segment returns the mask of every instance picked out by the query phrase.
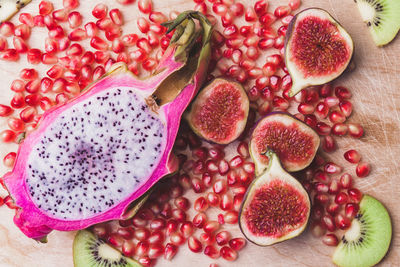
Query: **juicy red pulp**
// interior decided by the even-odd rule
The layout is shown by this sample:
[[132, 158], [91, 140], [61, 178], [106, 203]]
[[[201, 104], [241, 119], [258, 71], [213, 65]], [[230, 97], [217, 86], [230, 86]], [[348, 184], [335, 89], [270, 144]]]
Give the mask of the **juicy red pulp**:
[[198, 115], [192, 119], [194, 119], [194, 124], [200, 128], [202, 132], [207, 133], [208, 137], [211, 137], [216, 140], [226, 140], [231, 138], [235, 134], [236, 128], [235, 122], [243, 120], [245, 116], [245, 112], [242, 108], [241, 98], [242, 98], [240, 91], [233, 85], [229, 83], [222, 83], [224, 84], [219, 84], [212, 90], [211, 94], [203, 104], [196, 107], [198, 108], [193, 113]]
[[342, 37], [336, 25], [329, 20], [311, 16], [308, 16], [297, 23], [292, 39], [292, 59], [301, 69], [305, 77], [327, 75], [331, 74], [341, 67], [348, 61], [349, 53], [349, 49]]
[[294, 187], [277, 179], [276, 179], [256, 190], [253, 199], [245, 211], [246, 225], [253, 234], [260, 236], [265, 236], [278, 238], [287, 234], [303, 225], [307, 219], [307, 214], [308, 210], [304, 196], [297, 191]]
[[[259, 153], [265, 152], [266, 148], [270, 148], [276, 153], [277, 153], [282, 162], [293, 162], [300, 163], [309, 158], [314, 152], [313, 137], [303, 133], [295, 123], [289, 126], [285, 125], [280, 122], [270, 122], [257, 129], [253, 140], [260, 140], [256, 146]], [[266, 163], [268, 161], [268, 157], [262, 156]]]

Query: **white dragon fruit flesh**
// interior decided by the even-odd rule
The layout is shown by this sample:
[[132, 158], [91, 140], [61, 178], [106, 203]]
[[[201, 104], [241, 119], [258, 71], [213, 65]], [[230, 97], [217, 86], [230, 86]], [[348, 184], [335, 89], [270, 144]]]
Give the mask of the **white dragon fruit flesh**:
[[[20, 146], [13, 171], [4, 175], [4, 182], [11, 196], [19, 208], [14, 218], [15, 224], [29, 237], [39, 240], [43, 239], [52, 229], [64, 231], [83, 229], [97, 223], [117, 219], [123, 219], [130, 204], [144, 194], [161, 178], [175, 171], [174, 157], [171, 153], [179, 126], [181, 116], [203, 82], [209, 60], [211, 27], [208, 21], [198, 12], [189, 11], [183, 13], [174, 21], [168, 23], [169, 30], [177, 29], [154, 75], [145, 80], [138, 79], [128, 71], [124, 64], [116, 64], [106, 76], [89, 87], [84, 93], [61, 106], [56, 107], [44, 113], [36, 130], [27, 136]], [[202, 45], [197, 45], [195, 41], [201, 32], [203, 33]], [[198, 19], [201, 26], [195, 24], [192, 19]]]

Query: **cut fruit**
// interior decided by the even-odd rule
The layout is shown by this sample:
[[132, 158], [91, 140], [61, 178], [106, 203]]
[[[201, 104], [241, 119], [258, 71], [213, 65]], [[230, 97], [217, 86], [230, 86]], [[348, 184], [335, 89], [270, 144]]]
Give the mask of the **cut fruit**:
[[392, 232], [391, 219], [386, 209], [379, 201], [372, 197], [365, 194], [360, 203], [360, 210], [353, 220], [350, 228], [347, 230], [333, 255], [333, 262], [337, 265], [343, 267], [365, 267], [372, 266], [380, 262], [388, 250], [391, 240]]
[[73, 261], [75, 267], [98, 267], [102, 266], [117, 267], [141, 267], [142, 265], [130, 258], [124, 256], [117, 250], [108, 245], [105, 241], [96, 237], [95, 235], [90, 232], [86, 230], [81, 230], [83, 231], [79, 231], [75, 237], [73, 244]]
[[238, 83], [220, 78], [215, 79], [200, 92], [193, 103], [190, 111], [186, 117], [190, 126], [196, 134], [208, 141], [220, 144], [227, 144], [232, 142], [238, 138], [245, 128], [249, 111], [249, 101], [247, 95], [242, 86]]
[[314, 130], [299, 120], [286, 113], [272, 113], [259, 121], [251, 136], [249, 149], [251, 156], [255, 163], [256, 175], [260, 175], [268, 165], [268, 158], [264, 154], [267, 149], [272, 149], [277, 153], [282, 164], [285, 169], [290, 172], [298, 171], [307, 167], [312, 161], [316, 153], [320, 143], [320, 138]]
[[398, 32], [400, 28], [400, 1], [396, 0], [354, 0], [357, 4], [360, 13], [364, 22], [365, 22], [369, 29], [374, 41], [377, 46], [381, 46], [387, 44], [394, 39]]
[[285, 59], [287, 68], [292, 78], [292, 87], [289, 92], [290, 97], [295, 95], [303, 89], [313, 85], [319, 85], [327, 83], [341, 75], [348, 65], [352, 57], [353, 51], [353, 42], [350, 36], [342, 26], [325, 10], [316, 8], [311, 8], [298, 13], [291, 21], [288, 27], [285, 43]]
[[22, 8], [26, 5], [32, 1], [30, 0], [1, 0], [0, 3], [0, 22], [6, 21], [10, 19], [13, 16]]
[[261, 246], [267, 246], [290, 239], [297, 236], [302, 233], [307, 224], [310, 213], [310, 203], [309, 196], [300, 183], [283, 169], [276, 154], [270, 150], [265, 153], [270, 158], [268, 167], [262, 175], [255, 179], [248, 189], [241, 207], [239, 223], [241, 231], [249, 241]]

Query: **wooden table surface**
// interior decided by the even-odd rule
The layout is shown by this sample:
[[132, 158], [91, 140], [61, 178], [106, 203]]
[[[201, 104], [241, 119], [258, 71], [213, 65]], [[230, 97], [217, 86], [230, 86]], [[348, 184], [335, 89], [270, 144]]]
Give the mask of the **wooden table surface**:
[[[342, 23], [352, 36], [355, 44], [355, 62], [357, 67], [354, 71], [339, 78], [338, 83], [348, 86], [353, 94], [352, 102], [355, 110], [349, 121], [362, 123], [367, 135], [359, 140], [346, 137], [338, 140], [339, 150], [330, 156], [354, 175], [354, 167], [344, 161], [343, 152], [350, 148], [354, 148], [361, 152], [363, 159], [371, 163], [372, 167], [371, 175], [364, 179], [357, 179], [357, 187], [382, 201], [390, 212], [394, 228], [392, 245], [388, 254], [380, 266], [400, 266], [400, 166], [399, 162], [400, 150], [400, 74], [400, 37], [384, 48], [375, 47], [365, 25], [362, 22], [354, 1], [344, 0], [303, 0], [302, 8], [314, 6], [325, 8]], [[299, 237], [267, 248], [258, 247], [249, 243], [241, 253], [237, 261], [229, 263], [221, 259], [212, 260], [202, 254], [193, 254], [184, 245], [171, 263], [160, 259], [157, 266], [206, 266], [214, 262], [222, 266], [320, 266], [333, 266], [330, 256], [334, 250], [321, 244], [321, 239], [313, 238], [308, 231]], [[27, 238], [14, 226], [12, 219], [14, 212], [3, 206], [0, 210], [0, 267], [17, 267], [28, 266], [33, 267], [72, 266], [72, 243], [74, 232], [53, 232], [49, 235], [47, 244], [40, 244]], [[12, 94], [9, 88], [11, 81], [17, 77], [20, 70], [25, 67], [33, 67], [23, 59], [14, 63], [0, 61], [0, 103], [9, 103]], [[97, 2], [107, 3], [111, 7], [118, 7], [122, 8], [126, 23], [124, 27], [125, 33], [137, 31], [136, 20], [138, 16], [137, 5], [121, 6], [114, 0], [90, 1], [82, 0], [78, 10], [87, 18], [91, 18], [90, 12]], [[193, 3], [189, 0], [153, 0], [155, 9], [167, 13], [172, 9], [180, 11], [193, 8]], [[43, 48], [44, 29], [34, 29], [29, 43], [33, 47]], [[8, 145], [0, 144], [0, 158], [10, 151], [16, 151], [16, 145]], [[23, 10], [37, 14], [38, 0], [34, 0]], [[287, 4], [287, 0], [271, 0], [270, 5]], [[227, 228], [238, 236], [242, 236], [237, 226]], [[6, 120], [0, 117], [0, 129], [6, 129]], [[53, 1], [56, 8], [61, 8], [61, 0]], [[1, 163], [0, 175], [8, 171]], [[249, 4], [253, 4], [255, 0], [246, 0]], [[0, 191], [0, 195], [5, 196], [6, 191]], [[40, 65], [39, 70], [46, 70]], [[12, 18], [15, 23], [17, 18]]]

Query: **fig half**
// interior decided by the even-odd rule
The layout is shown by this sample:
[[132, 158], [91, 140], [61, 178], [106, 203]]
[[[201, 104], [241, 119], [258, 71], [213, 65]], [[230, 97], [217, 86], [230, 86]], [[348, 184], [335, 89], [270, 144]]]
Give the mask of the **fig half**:
[[255, 168], [256, 175], [260, 175], [268, 165], [269, 158], [263, 154], [268, 149], [274, 150], [278, 155], [283, 167], [289, 172], [299, 171], [307, 167], [313, 160], [320, 144], [320, 139], [317, 133], [310, 127], [301, 121], [286, 113], [280, 113], [271, 113], [259, 121], [257, 125], [254, 129], [250, 141], [250, 154], [255, 164]]
[[255, 179], [249, 187], [244, 198], [240, 211], [239, 225], [242, 232], [249, 241], [261, 246], [267, 246], [293, 238], [297, 236], [303, 232], [307, 224], [310, 214], [310, 200], [308, 194], [299, 182], [282, 168], [277, 154], [270, 150], [265, 153], [269, 158], [269, 165], [263, 174]]
[[186, 115], [186, 118], [193, 131], [202, 138], [208, 141], [219, 144], [227, 144], [233, 142], [241, 135], [245, 128], [249, 111], [249, 100], [245, 91], [242, 86], [238, 83], [221, 78], [216, 78], [200, 92], [192, 104], [191, 109]]
[[352, 57], [354, 47], [352, 39], [345, 29], [325, 10], [317, 8], [311, 8], [298, 13], [291, 21], [288, 27], [285, 42], [285, 58], [286, 66], [292, 78], [292, 87], [289, 92], [289, 96], [293, 96], [303, 89], [310, 86], [324, 84], [338, 77], [347, 67]]

